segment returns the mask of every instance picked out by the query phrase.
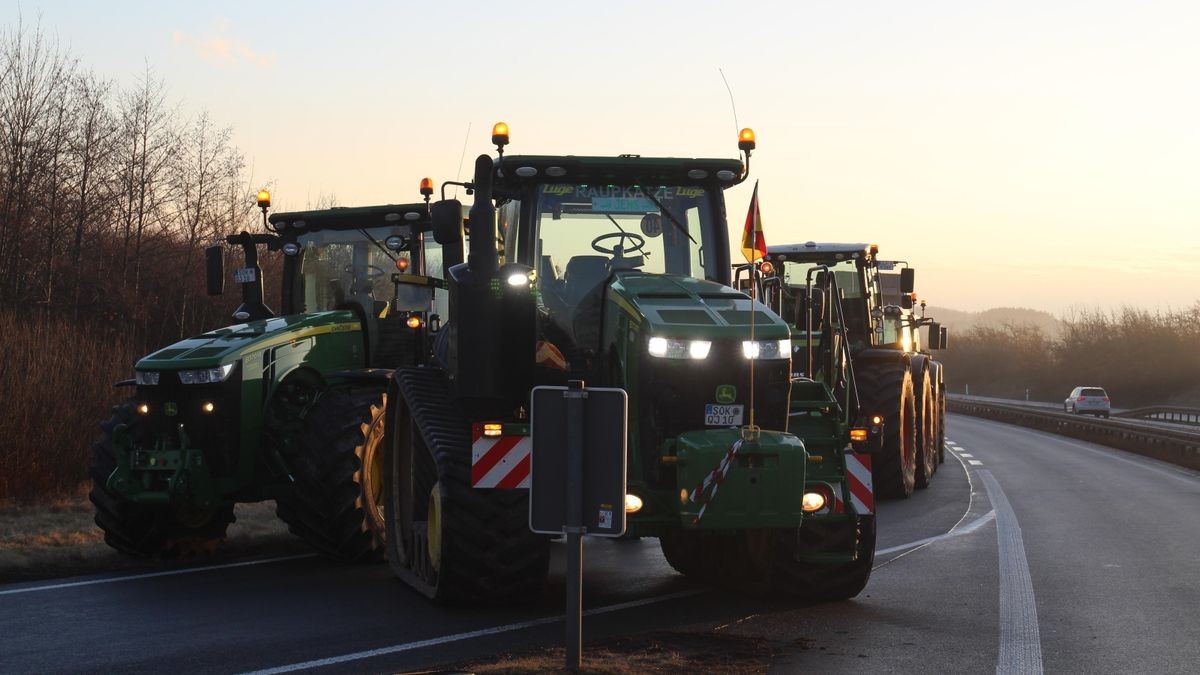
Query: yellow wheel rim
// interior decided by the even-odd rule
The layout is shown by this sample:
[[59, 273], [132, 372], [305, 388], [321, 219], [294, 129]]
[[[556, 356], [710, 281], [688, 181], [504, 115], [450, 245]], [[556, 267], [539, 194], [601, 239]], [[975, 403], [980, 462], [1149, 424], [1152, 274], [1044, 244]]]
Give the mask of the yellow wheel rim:
[[434, 570], [439, 570], [442, 550], [442, 541], [441, 522], [442, 518], [441, 509], [440, 483], [435, 483], [431, 490], [428, 505], [427, 536], [429, 560]]

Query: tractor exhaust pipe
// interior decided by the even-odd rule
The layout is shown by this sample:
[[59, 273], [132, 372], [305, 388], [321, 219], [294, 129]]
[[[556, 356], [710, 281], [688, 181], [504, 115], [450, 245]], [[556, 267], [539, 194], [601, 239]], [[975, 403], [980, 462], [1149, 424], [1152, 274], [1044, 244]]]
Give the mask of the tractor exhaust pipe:
[[490, 280], [498, 268], [498, 254], [496, 248], [495, 208], [492, 200], [494, 163], [489, 155], [481, 155], [476, 159], [474, 174], [474, 201], [469, 212], [469, 243], [468, 266], [476, 280]]

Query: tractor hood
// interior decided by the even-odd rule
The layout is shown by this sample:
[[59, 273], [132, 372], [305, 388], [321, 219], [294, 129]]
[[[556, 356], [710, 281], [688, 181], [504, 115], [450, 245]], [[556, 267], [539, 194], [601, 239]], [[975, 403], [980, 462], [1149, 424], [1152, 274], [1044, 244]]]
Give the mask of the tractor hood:
[[754, 303], [753, 323], [755, 339], [784, 339], [790, 336], [788, 325], [766, 306], [743, 293], [714, 282], [676, 275], [648, 274], [632, 271], [619, 273], [611, 286], [612, 300], [636, 322], [645, 324], [643, 331], [652, 335], [674, 338], [721, 339], [749, 339], [751, 331], [750, 303]]
[[139, 360], [136, 369], [148, 371], [211, 367], [234, 362], [248, 353], [326, 333], [358, 331], [362, 328], [351, 311], [330, 311], [260, 320], [222, 328], [172, 344]]

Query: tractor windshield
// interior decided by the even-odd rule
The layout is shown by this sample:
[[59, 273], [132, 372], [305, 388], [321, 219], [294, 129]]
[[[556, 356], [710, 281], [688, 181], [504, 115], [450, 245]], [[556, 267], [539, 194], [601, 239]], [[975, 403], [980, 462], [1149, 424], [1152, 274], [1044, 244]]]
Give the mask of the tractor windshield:
[[301, 283], [302, 312], [324, 311], [342, 308], [353, 298], [386, 301], [391, 298], [393, 291], [390, 275], [395, 270], [394, 253], [387, 251], [383, 244], [387, 237], [407, 233], [408, 227], [382, 227], [362, 230], [352, 229], [340, 230], [326, 229], [303, 233], [296, 239], [302, 251], [298, 269]]
[[681, 275], [719, 280], [716, 256], [705, 254], [723, 244], [716, 229], [723, 227], [716, 213], [713, 194], [705, 188], [694, 186], [659, 186], [651, 190], [628, 186], [599, 186], [564, 184], [539, 185], [536, 215], [536, 249], [531, 259], [536, 260], [543, 295], [553, 294], [568, 304], [573, 304], [617, 270], [634, 269], [649, 273]]
[[[865, 283], [866, 279], [857, 259], [810, 259], [784, 262], [782, 267], [781, 316], [787, 321], [797, 327], [803, 326], [810, 302], [820, 302], [820, 298], [811, 301], [804, 298], [808, 276], [815, 267], [826, 266], [832, 273], [842, 300], [842, 308], [852, 340], [865, 343], [869, 341], [866, 331], [869, 322]], [[813, 274], [814, 289], [820, 287], [824, 271]]]

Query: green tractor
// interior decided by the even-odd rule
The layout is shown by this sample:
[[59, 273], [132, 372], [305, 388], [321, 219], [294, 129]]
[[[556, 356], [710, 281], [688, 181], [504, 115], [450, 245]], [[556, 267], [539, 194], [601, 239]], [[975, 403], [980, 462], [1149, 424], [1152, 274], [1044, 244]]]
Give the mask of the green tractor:
[[[836, 304], [843, 316], [864, 428], [868, 428], [876, 491], [883, 497], [906, 498], [917, 488], [927, 488], [940, 462], [944, 461], [945, 388], [943, 366], [921, 347], [919, 327], [929, 326], [928, 349], [940, 349], [946, 338], [945, 329], [913, 311], [914, 270], [903, 263], [877, 260], [878, 246], [864, 244], [811, 243], [773, 246], [767, 252], [774, 273], [768, 287], [769, 304], [802, 334], [810, 312]], [[821, 288], [831, 276], [835, 280], [836, 294], [812, 286], [815, 279]], [[807, 364], [798, 374], [808, 377], [819, 364]]]
[[384, 475], [387, 554], [394, 572], [407, 584], [435, 601], [473, 604], [517, 601], [535, 598], [547, 573], [549, 538], [529, 532], [528, 520], [530, 389], [582, 379], [588, 386], [623, 387], [629, 395], [627, 537], [658, 537], [667, 562], [685, 575], [750, 591], [829, 598], [852, 598], [868, 581], [874, 549], [874, 517], [842, 504], [828, 529], [804, 529], [809, 520], [835, 514], [834, 498], [847, 502], [829, 459], [806, 450], [806, 440], [788, 432], [792, 354], [789, 326], [766, 307], [732, 288], [724, 191], [745, 179], [754, 136], [747, 130], [739, 142], [747, 160], [568, 156], [504, 156], [508, 129], [498, 124], [492, 135], [501, 155], [478, 157], [469, 190], [475, 195], [465, 226], [458, 201], [445, 199], [433, 205], [434, 237], [443, 248], [449, 294], [448, 321], [434, 335], [420, 365], [396, 368], [390, 387]]
[[[423, 241], [431, 223], [428, 203], [432, 182], [421, 184], [427, 202], [272, 214], [265, 233], [242, 232], [226, 240], [244, 251], [245, 264], [232, 275], [241, 284], [243, 302], [233, 316], [237, 323], [167, 346], [137, 361], [135, 379], [118, 384], [137, 387], [134, 396], [114, 409], [93, 452], [91, 502], [107, 543], [122, 552], [140, 557], [169, 557], [210, 552], [234, 520], [234, 503], [273, 499], [288, 528], [324, 555], [341, 560], [369, 560], [381, 557], [383, 532], [381, 443], [390, 369], [407, 364], [425, 338], [424, 321], [436, 312], [435, 287], [427, 284], [425, 265], [439, 266], [438, 247]], [[258, 248], [282, 253], [281, 313], [277, 316], [265, 305]], [[224, 284], [224, 246], [216, 245], [206, 251], [209, 293], [221, 294]], [[260, 194], [265, 226], [269, 195]]]

